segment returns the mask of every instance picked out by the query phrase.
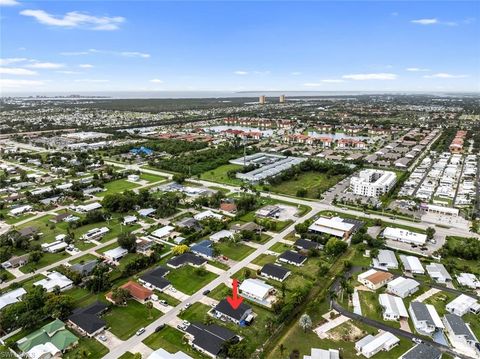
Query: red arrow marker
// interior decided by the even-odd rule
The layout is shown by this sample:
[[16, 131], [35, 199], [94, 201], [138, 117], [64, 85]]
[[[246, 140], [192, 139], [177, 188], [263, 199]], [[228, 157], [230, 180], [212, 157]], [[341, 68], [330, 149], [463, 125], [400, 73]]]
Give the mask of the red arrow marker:
[[243, 298], [238, 296], [238, 281], [237, 279], [233, 279], [232, 284], [232, 288], [233, 296], [231, 297], [227, 297], [226, 299], [233, 309], [237, 309], [239, 307], [243, 300]]

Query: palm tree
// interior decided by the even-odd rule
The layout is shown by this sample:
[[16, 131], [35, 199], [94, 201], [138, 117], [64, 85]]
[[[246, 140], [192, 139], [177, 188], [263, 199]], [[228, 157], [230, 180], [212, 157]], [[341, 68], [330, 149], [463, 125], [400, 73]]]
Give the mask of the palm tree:
[[312, 321], [309, 315], [305, 313], [300, 317], [299, 324], [300, 326], [304, 331], [305, 332], [312, 327]]
[[149, 316], [148, 314], [148, 319], [152, 319], [152, 315], [153, 303], [150, 301], [145, 304], [145, 305], [148, 310]]

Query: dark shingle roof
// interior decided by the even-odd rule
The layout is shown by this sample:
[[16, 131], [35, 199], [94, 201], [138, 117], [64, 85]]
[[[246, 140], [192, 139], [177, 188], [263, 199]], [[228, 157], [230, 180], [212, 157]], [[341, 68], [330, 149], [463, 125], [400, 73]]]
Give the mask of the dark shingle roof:
[[428, 345], [422, 343], [417, 345], [407, 352], [400, 358], [403, 359], [439, 359], [441, 356], [441, 352], [436, 348], [432, 346]]
[[170, 285], [170, 282], [166, 279], [163, 277], [170, 271], [166, 268], [160, 266], [153, 270], [146, 273], [139, 278], [142, 279], [142, 280], [153, 285], [158, 288], [162, 289]]
[[238, 309], [233, 309], [226, 299], [222, 299], [217, 305], [214, 309], [218, 312], [219, 312], [238, 321], [244, 316], [246, 312], [251, 310], [250, 306], [242, 302], [239, 307], [236, 308]]
[[414, 313], [418, 321], [424, 321], [428, 323], [430, 325], [435, 325], [435, 324], [425, 303], [415, 301], [411, 302], [411, 306]]
[[274, 278], [283, 279], [290, 271], [278, 265], [273, 264], [271, 263], [266, 263], [261, 270], [261, 273], [265, 273], [267, 275], [274, 277]]
[[186, 264], [201, 265], [207, 262], [207, 260], [189, 252], [188, 252], [175, 257], [174, 257], [167, 262], [167, 264], [172, 265], [170, 266], [177, 267]]
[[71, 266], [70, 268], [73, 272], [74, 271], [83, 275], [87, 275], [91, 273], [98, 263], [97, 259], [94, 259], [90, 261], [82, 264], [83, 263], [78, 263]]
[[294, 244], [295, 246], [306, 250], [318, 248], [321, 246], [319, 243], [306, 239], [298, 239]]
[[460, 316], [453, 314], [445, 314], [445, 319], [449, 324], [455, 335], [462, 336], [464, 336], [466, 340], [472, 341], [476, 341], [476, 339], [463, 320]]
[[225, 342], [232, 339], [236, 337], [235, 333], [223, 327], [214, 324], [210, 325], [204, 325], [200, 323], [192, 323], [186, 328], [186, 332], [194, 337], [193, 344], [214, 355], [218, 355], [221, 351]]
[[279, 259], [283, 259], [287, 261], [300, 264], [304, 262], [307, 258], [307, 257], [303, 255], [293, 251], [287, 250], [278, 257]]
[[106, 326], [106, 322], [98, 316], [109, 307], [101, 302], [96, 302], [85, 308], [80, 308], [76, 309], [73, 313], [68, 319], [70, 321], [86, 332], [90, 334], [94, 333], [100, 329]]

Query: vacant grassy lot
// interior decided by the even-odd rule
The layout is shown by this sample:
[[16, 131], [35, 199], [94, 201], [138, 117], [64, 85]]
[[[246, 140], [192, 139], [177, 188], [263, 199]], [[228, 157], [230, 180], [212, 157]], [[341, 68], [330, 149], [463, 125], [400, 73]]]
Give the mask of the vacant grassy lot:
[[68, 262], [72, 265], [74, 265], [75, 264], [88, 262], [94, 259], [98, 259], [98, 257], [90, 253], [88, 253], [71, 261]]
[[242, 166], [238, 165], [231, 164], [227, 164], [216, 168], [216, 169], [202, 173], [201, 175], [201, 179], [213, 182], [223, 183], [240, 186], [243, 182], [239, 179], [235, 178], [229, 178], [227, 174], [228, 171], [235, 170], [242, 168]]
[[312, 198], [319, 198], [319, 195], [339, 182], [344, 177], [339, 175], [335, 176], [328, 176], [324, 173], [312, 172], [304, 172], [294, 179], [292, 179], [270, 187], [270, 191], [293, 196], [296, 196], [299, 189], [304, 189], [308, 192], [305, 197]]
[[120, 179], [106, 183], [104, 187], [105, 191], [100, 192], [95, 195], [101, 197], [102, 197], [108, 194], [121, 193], [126, 190], [131, 190], [137, 187], [139, 187], [139, 185], [135, 183], [127, 181], [126, 179]]
[[168, 326], [165, 327], [165, 328], [158, 332], [151, 335], [142, 342], [149, 347], [154, 350], [161, 348], [173, 354], [179, 351], [181, 351], [194, 358], [198, 359], [202, 359], [207, 358], [183, 342], [183, 338], [184, 334], [178, 330]]
[[252, 263], [263, 267], [264, 265], [270, 263], [274, 263], [278, 257], [271, 255], [262, 254], [256, 258]]
[[166, 178], [162, 176], [149, 173], [145, 173], [143, 171], [140, 175], [140, 179], [143, 180], [150, 182], [150, 183], [157, 182], [161, 181], [166, 179]]
[[255, 249], [249, 246], [239, 243], [234, 243], [230, 241], [226, 241], [222, 242], [219, 242], [214, 245], [219, 251], [223, 255], [235, 261], [239, 261], [246, 257], [251, 253], [255, 251]]
[[205, 317], [208, 312], [211, 308], [208, 306], [199, 302], [196, 302], [182, 313], [179, 316], [181, 319], [189, 321], [190, 323], [197, 322], [204, 322]]
[[130, 337], [139, 329], [146, 326], [161, 316], [161, 312], [154, 308], [150, 310], [151, 316], [149, 318], [149, 310], [142, 304], [134, 300], [129, 300], [128, 305], [126, 306], [114, 306], [104, 315], [104, 319], [106, 320], [111, 332], [122, 340], [126, 340]]
[[293, 247], [284, 243], [280, 242], [277, 242], [272, 246], [268, 249], [274, 252], [281, 253], [285, 252], [287, 250], [292, 250]]
[[99, 359], [101, 358], [109, 352], [108, 348], [103, 345], [95, 339], [91, 338], [81, 337], [78, 346], [71, 350], [67, 351], [63, 356], [63, 358], [72, 359], [80, 358]]
[[19, 268], [23, 273], [29, 273], [33, 271], [44, 267], [49, 265], [66, 258], [70, 257], [69, 253], [63, 252], [59, 252], [61, 253], [44, 253], [38, 263], [35, 263], [31, 262]]
[[166, 277], [172, 284], [176, 289], [182, 292], [190, 295], [194, 293], [200, 289], [211, 281], [217, 277], [217, 275], [202, 269], [198, 269], [188, 265], [187, 265], [177, 269], [171, 271]]

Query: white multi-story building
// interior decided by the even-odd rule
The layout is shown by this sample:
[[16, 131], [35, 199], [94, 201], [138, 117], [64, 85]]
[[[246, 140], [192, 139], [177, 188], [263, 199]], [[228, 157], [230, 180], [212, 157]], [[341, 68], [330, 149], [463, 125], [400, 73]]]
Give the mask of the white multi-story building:
[[378, 197], [388, 192], [392, 189], [395, 184], [397, 180], [395, 173], [391, 171], [387, 171], [370, 169], [366, 169], [359, 172], [358, 176], [352, 177], [350, 181], [350, 188], [354, 194], [369, 197]]

